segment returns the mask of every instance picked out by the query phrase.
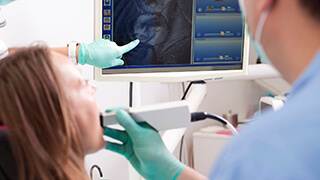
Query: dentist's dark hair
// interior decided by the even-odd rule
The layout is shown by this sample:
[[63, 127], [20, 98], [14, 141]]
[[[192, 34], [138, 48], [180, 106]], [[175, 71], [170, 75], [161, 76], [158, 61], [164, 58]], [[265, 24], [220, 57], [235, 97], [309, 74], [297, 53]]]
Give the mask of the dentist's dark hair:
[[320, 20], [320, 1], [318, 0], [299, 0], [300, 5], [305, 8], [306, 12], [308, 12], [311, 16], [311, 18], [315, 18], [316, 20]]
[[12, 54], [0, 61], [0, 118], [3, 124], [7, 127], [8, 137], [18, 169], [19, 176], [21, 180], [36, 180], [78, 179], [76, 180], [88, 179], [84, 166], [84, 158], [85, 154], [77, 124], [69, 109], [67, 99], [62, 86], [57, 75], [55, 67], [51, 59], [51, 55], [47, 47], [41, 46], [25, 48]]

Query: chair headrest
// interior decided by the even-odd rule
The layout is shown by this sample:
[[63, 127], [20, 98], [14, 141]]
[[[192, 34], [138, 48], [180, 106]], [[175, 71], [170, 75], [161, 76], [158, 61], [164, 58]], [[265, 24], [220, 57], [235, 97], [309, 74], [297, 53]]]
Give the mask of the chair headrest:
[[15, 161], [9, 142], [6, 130], [0, 130], [0, 179], [9, 180], [19, 179], [18, 178], [18, 170]]

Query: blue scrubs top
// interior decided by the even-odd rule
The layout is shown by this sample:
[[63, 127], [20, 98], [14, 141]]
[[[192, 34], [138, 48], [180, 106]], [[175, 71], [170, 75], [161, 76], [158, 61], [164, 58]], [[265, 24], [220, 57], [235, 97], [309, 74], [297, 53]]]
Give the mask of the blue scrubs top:
[[294, 85], [290, 95], [283, 108], [275, 112], [265, 114], [264, 117], [256, 121], [243, 130], [238, 137], [231, 141], [221, 156], [209, 179], [222, 180], [231, 180], [240, 179], [244, 180], [263, 179], [281, 180], [288, 179], [292, 180], [297, 179], [309, 180], [314, 179], [320, 179], [320, 49], [314, 59], [298, 79]]

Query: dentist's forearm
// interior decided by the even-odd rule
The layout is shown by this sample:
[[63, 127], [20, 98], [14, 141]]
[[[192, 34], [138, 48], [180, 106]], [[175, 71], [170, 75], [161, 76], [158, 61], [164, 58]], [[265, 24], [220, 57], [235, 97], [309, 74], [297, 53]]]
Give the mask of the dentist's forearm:
[[[52, 50], [58, 53], [62, 54], [66, 56], [68, 56], [68, 47], [54, 47], [49, 49]], [[18, 50], [20, 48], [18, 47], [10, 47], [12, 48], [8, 48], [9, 54], [11, 54]], [[78, 61], [78, 59], [79, 55], [78, 57], [79, 50], [79, 46], [77, 46], [76, 49], [77, 63]]]

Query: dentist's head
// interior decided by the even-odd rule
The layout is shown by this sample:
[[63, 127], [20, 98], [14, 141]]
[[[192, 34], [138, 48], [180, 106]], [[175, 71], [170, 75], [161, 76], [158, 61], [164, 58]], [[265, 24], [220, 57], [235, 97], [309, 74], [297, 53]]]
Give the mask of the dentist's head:
[[270, 63], [276, 67], [284, 77], [284, 78], [290, 82], [294, 82], [311, 60], [319, 48], [320, 44], [320, 33], [318, 33], [320, 29], [320, 0], [254, 0], [239, 0], [239, 3], [242, 10], [243, 16], [248, 24], [252, 41], [256, 51], [262, 60], [266, 63]]

